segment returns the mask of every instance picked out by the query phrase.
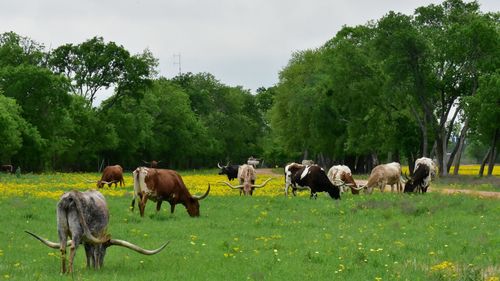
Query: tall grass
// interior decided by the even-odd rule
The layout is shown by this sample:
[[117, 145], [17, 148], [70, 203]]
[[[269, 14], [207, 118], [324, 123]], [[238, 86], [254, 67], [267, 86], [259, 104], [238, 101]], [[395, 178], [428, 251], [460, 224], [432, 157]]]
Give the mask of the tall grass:
[[[377, 193], [370, 196], [345, 195], [339, 202], [322, 195], [316, 200], [308, 199], [306, 193], [299, 197], [263, 196], [258, 191], [254, 197], [241, 197], [222, 187], [216, 186], [212, 189], [221, 189], [230, 196], [213, 195], [201, 202], [201, 218], [190, 218], [182, 205], [177, 206], [175, 213], [170, 215], [168, 203], [158, 215], [151, 201], [147, 207], [145, 219], [129, 211], [131, 197], [118, 194], [106, 194], [110, 209], [111, 219], [109, 230], [113, 237], [128, 240], [147, 248], [155, 248], [167, 240], [172, 241], [164, 251], [154, 256], [143, 256], [123, 248], [109, 248], [104, 266], [100, 271], [85, 269], [85, 259], [83, 246], [77, 252], [74, 276], [59, 276], [60, 264], [58, 251], [50, 249], [22, 232], [27, 229], [57, 242], [55, 212], [56, 199], [31, 193], [0, 196], [0, 280], [55, 280], [72, 278], [78, 280], [154, 280], [163, 279], [186, 280], [447, 280], [499, 280], [500, 270], [500, 200], [455, 195], [427, 194], [423, 196], [413, 196], [385, 193]], [[43, 187], [49, 179], [39, 176], [39, 185]], [[73, 186], [54, 188], [70, 190]]]

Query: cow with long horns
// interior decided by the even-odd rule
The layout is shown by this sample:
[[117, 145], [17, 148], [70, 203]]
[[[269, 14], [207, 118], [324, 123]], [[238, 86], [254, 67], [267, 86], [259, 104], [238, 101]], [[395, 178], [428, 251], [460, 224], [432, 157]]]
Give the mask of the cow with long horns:
[[371, 173], [369, 177], [366, 185], [362, 186], [365, 189], [364, 192], [370, 194], [372, 193], [374, 188], [377, 187], [379, 188], [381, 192], [384, 192], [386, 185], [391, 185], [391, 192], [394, 192], [394, 184], [397, 192], [402, 192], [401, 173], [401, 165], [396, 162], [378, 165], [372, 169]]
[[352, 173], [349, 167], [345, 165], [333, 165], [329, 170], [327, 174], [328, 177], [332, 183], [340, 183], [340, 189], [341, 193], [345, 192], [350, 189], [352, 194], [359, 194], [359, 191], [364, 188], [358, 186], [352, 177]]
[[[304, 188], [309, 188], [311, 192], [310, 198], [317, 198], [317, 192], [327, 192], [331, 198], [336, 199], [340, 199], [340, 190], [339, 186], [343, 183], [337, 182], [331, 182], [327, 176], [323, 168], [319, 167], [318, 165], [314, 165], [306, 166], [295, 163], [292, 165], [288, 166], [288, 171], [287, 171], [290, 175], [292, 186], [297, 185]], [[294, 196], [295, 194], [295, 190], [293, 190]]]
[[174, 170], [139, 167], [133, 172], [134, 184], [134, 196], [131, 205], [131, 210], [134, 210], [136, 197], [140, 199], [138, 203], [141, 217], [143, 217], [146, 203], [148, 199], [157, 203], [156, 209], [158, 213], [161, 209], [161, 205], [163, 201], [169, 202], [171, 207], [171, 213], [174, 212], [176, 204], [181, 204], [185, 206], [188, 213], [191, 217], [196, 217], [200, 215], [200, 208], [199, 201], [207, 197], [210, 191], [210, 184], [205, 194], [201, 196], [192, 196], [186, 187], [180, 175]]
[[218, 174], [221, 175], [226, 174], [229, 181], [231, 181], [234, 179], [238, 178], [238, 172], [240, 165], [229, 165], [229, 163], [226, 164], [228, 165], [223, 166], [218, 163], [217, 164], [217, 165], [220, 170]]
[[426, 193], [432, 179], [436, 174], [437, 169], [435, 164], [432, 159], [424, 157], [415, 160], [415, 168], [412, 177], [408, 178], [405, 173], [406, 181], [404, 189], [404, 193], [411, 192], [417, 192]]
[[[25, 231], [49, 247], [60, 250], [61, 254], [61, 273], [67, 272], [66, 261], [66, 247], [70, 246], [69, 265], [69, 273], [73, 272], [74, 257], [78, 246], [82, 243], [84, 244], [87, 261], [87, 267], [93, 266], [96, 269], [102, 268], [107, 248], [113, 245], [121, 246], [146, 255], [152, 255], [157, 253], [164, 249], [168, 242], [163, 245], [159, 248], [154, 250], [147, 250], [124, 240], [112, 239], [106, 232], [109, 220], [109, 212], [105, 198], [100, 192], [94, 190], [83, 192], [73, 190], [65, 193], [61, 197], [57, 205], [57, 223], [59, 239], [59, 243], [49, 241], [31, 232]], [[69, 236], [71, 240], [66, 240]]]
[[256, 176], [256, 171], [252, 165], [244, 164], [239, 167], [238, 171], [238, 175], [239, 185], [234, 186], [227, 182], [219, 182], [227, 185], [233, 189], [239, 189], [240, 195], [244, 194], [245, 195], [253, 195], [254, 188], [261, 188], [265, 186], [272, 178], [267, 179], [263, 184], [257, 185], [255, 184]]

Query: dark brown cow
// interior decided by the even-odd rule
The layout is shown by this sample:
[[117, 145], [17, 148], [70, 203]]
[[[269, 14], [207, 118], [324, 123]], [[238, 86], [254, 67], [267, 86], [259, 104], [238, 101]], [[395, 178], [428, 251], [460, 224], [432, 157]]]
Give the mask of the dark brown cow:
[[8, 173], [12, 173], [13, 171], [13, 166], [11, 165], [1, 165], [0, 169], [2, 169], [0, 170]]
[[201, 196], [192, 196], [186, 187], [180, 175], [174, 170], [139, 167], [133, 172], [134, 184], [134, 197], [131, 204], [131, 210], [134, 210], [136, 197], [139, 197], [139, 203], [140, 214], [143, 218], [146, 203], [148, 199], [157, 202], [157, 212], [161, 210], [161, 205], [163, 201], [169, 202], [171, 207], [171, 213], [173, 213], [176, 204], [182, 204], [186, 207], [188, 214], [192, 217], [196, 217], [200, 215], [199, 206], [199, 200], [201, 200], [208, 196], [210, 189], [210, 184], [205, 194]]
[[107, 166], [104, 170], [101, 178], [97, 183], [97, 188], [102, 188], [107, 183], [109, 188], [114, 182], [116, 188], [117, 187], [117, 183], [120, 183], [120, 186], [125, 185], [124, 179], [123, 176], [123, 170], [121, 166], [119, 165], [115, 165], [113, 166]]

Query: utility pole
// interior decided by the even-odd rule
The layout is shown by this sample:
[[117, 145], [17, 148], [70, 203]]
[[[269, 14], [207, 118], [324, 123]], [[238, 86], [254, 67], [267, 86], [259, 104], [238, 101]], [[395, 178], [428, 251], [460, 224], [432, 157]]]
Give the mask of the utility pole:
[[181, 69], [181, 54], [179, 53], [173, 55], [174, 59], [174, 68], [177, 64], [178, 66], [178, 75], [180, 76], [182, 72]]

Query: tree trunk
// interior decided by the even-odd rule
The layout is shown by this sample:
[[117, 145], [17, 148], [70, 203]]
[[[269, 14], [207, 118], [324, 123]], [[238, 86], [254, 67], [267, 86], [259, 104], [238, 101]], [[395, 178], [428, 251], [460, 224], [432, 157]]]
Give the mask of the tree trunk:
[[454, 174], [454, 175], [458, 175], [458, 171], [457, 164], [459, 167], [460, 163], [460, 159], [463, 151], [464, 145], [465, 140], [468, 129], [468, 119], [464, 122], [464, 126], [461, 131], [458, 143], [455, 147], [451, 154], [446, 167], [447, 167], [448, 173], [450, 169], [453, 162], [455, 163]]
[[495, 163], [497, 152], [496, 145], [498, 137], [499, 131], [498, 127], [495, 131], [491, 145], [490, 149], [491, 151], [489, 159], [488, 176], [491, 176], [492, 174]]
[[464, 147], [464, 141], [461, 139], [458, 146], [459, 146], [458, 153], [457, 153], [455, 158], [454, 169], [453, 173], [454, 175], [458, 175], [460, 165], [461, 157]]
[[482, 161], [481, 164], [478, 175], [481, 177], [483, 176], [484, 172], [484, 168], [487, 161], [489, 157], [491, 151], [491, 147], [490, 147], [487, 152]]

